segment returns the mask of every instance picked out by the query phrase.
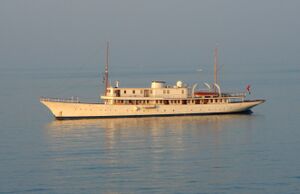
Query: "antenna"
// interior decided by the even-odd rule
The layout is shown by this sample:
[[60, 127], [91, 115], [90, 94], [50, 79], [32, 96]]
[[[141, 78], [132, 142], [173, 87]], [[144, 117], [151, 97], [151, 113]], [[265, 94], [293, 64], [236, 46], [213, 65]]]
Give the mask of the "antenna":
[[108, 71], [109, 69], [108, 70], [109, 60], [109, 41], [107, 41], [106, 53], [105, 68], [105, 89], [104, 94], [107, 95], [107, 89], [109, 86], [109, 78], [108, 80], [109, 75]]

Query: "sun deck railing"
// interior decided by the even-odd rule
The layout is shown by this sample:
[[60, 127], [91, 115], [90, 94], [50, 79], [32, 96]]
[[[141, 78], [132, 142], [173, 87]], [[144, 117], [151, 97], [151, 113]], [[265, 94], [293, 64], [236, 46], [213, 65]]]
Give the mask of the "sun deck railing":
[[238, 93], [222, 93], [221, 95], [217, 94], [213, 95], [206, 95], [200, 96], [194, 95], [189, 97], [200, 98], [204, 99], [219, 98], [244, 98], [246, 97], [246, 93], [242, 92]]
[[246, 96], [246, 93], [242, 92], [238, 93], [222, 93], [222, 97], [238, 97], [242, 98]]

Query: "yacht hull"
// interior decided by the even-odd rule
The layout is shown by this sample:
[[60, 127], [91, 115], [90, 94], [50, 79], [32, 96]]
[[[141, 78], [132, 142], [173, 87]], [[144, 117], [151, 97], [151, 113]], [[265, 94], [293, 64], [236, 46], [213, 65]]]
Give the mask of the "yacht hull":
[[264, 100], [260, 100], [246, 101], [227, 103], [205, 104], [197, 104], [175, 105], [113, 105], [97, 103], [66, 102], [59, 102], [55, 101], [41, 100], [41, 103], [45, 105], [49, 109], [56, 119], [69, 119], [92, 118], [124, 117], [168, 116], [187, 115], [217, 114], [240, 113], [249, 111], [252, 108], [264, 102]]

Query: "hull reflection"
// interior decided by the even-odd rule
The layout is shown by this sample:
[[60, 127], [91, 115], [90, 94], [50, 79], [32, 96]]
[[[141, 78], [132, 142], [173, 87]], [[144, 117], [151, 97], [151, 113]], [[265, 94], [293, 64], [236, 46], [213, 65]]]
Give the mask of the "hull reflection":
[[[235, 176], [228, 173], [224, 179], [223, 173], [231, 171], [233, 158], [236, 158], [236, 154], [248, 154], [247, 150], [241, 153], [237, 152], [235, 149], [247, 148], [247, 145], [251, 145], [252, 137], [252, 128], [256, 127], [255, 120], [260, 119], [260, 116], [254, 115], [212, 115], [205, 116], [129, 118], [123, 119], [119, 118], [92, 120], [75, 120], [53, 121], [46, 126], [45, 134], [49, 147], [53, 169], [69, 169], [71, 165], [70, 171], [79, 177], [86, 173], [92, 173], [93, 177], [100, 177], [101, 187], [111, 189], [120, 187], [120, 180], [130, 180], [136, 185], [140, 185], [140, 180], [144, 183], [149, 183], [149, 188], [163, 183], [171, 186], [176, 181], [176, 185], [187, 180], [204, 182], [198, 178], [201, 176], [212, 184], [218, 183], [225, 184], [228, 176]], [[58, 174], [56, 178], [60, 179], [62, 174]]]
[[207, 127], [211, 129], [222, 129], [222, 124], [228, 124], [232, 121], [245, 121], [250, 120], [254, 117], [256, 117], [250, 113], [248, 114], [239, 114], [217, 115], [195, 116], [173, 117], [152, 117], [130, 118], [118, 118], [96, 119], [67, 120], [54, 120], [45, 127], [52, 130], [62, 130], [67, 131], [75, 129], [101, 128], [104, 129], [120, 129], [137, 128], [135, 127], [144, 128], [151, 128], [156, 130], [163, 129], [167, 126], [172, 126], [179, 130], [187, 127], [185, 125], [195, 125], [199, 128], [203, 128], [207, 129]]
[[155, 138], [161, 136], [167, 136], [170, 138], [180, 135], [197, 135], [201, 136], [204, 134], [217, 134], [226, 129], [238, 128], [242, 129], [247, 128], [247, 129], [251, 128], [251, 121], [258, 116], [247, 114], [231, 114], [227, 115], [218, 115], [196, 116], [174, 117], [157, 117], [135, 118], [122, 118], [100, 119], [92, 120], [88, 119], [84, 120], [54, 120], [46, 126], [49, 135], [53, 137], [65, 136], [66, 134], [85, 137], [84, 136], [96, 135], [103, 136], [105, 141], [110, 141], [124, 137], [148, 138], [150, 137]]

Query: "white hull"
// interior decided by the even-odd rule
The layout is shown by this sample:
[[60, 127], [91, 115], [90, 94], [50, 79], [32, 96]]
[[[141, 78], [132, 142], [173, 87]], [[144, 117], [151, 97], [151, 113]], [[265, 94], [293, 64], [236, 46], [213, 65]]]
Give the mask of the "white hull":
[[182, 115], [205, 114], [220, 114], [233, 113], [244, 112], [249, 110], [253, 107], [264, 102], [264, 100], [247, 101], [231, 103], [200, 104], [174, 105], [115, 105], [95, 103], [66, 102], [57, 102], [53, 101], [41, 100], [44, 105], [49, 108], [52, 113], [57, 119], [86, 118], [116, 117], [128, 117], [151, 116], [163, 116]]

